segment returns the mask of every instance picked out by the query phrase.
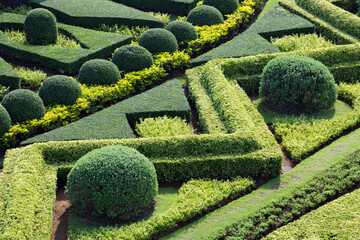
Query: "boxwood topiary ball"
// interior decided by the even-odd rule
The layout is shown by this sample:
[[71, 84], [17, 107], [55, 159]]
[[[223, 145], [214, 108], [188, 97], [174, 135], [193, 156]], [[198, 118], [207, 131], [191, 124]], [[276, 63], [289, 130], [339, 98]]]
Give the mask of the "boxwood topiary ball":
[[18, 89], [10, 92], [11, 93], [6, 94], [2, 102], [2, 104], [9, 114], [11, 118], [12, 122], [23, 122], [27, 120], [35, 119], [40, 118], [44, 116], [46, 112], [42, 99], [38, 95], [33, 92], [29, 90], [22, 89]]
[[210, 25], [220, 24], [224, 22], [224, 19], [220, 11], [214, 7], [206, 5], [201, 5], [196, 7], [190, 11], [187, 17], [187, 22], [189, 22], [195, 25], [199, 26]]
[[311, 113], [328, 109], [334, 106], [337, 96], [337, 92], [333, 75], [331, 73], [323, 63], [304, 56], [288, 55], [290, 56], [280, 56], [270, 61], [266, 66], [263, 71], [259, 94], [274, 110], [278, 110], [289, 113]]
[[143, 33], [140, 38], [139, 41], [139, 45], [145, 48], [151, 53], [170, 52], [170, 53], [175, 52], [178, 48], [178, 44], [175, 36], [169, 31], [165, 29], [161, 28], [153, 28], [155, 29], [150, 29]]
[[179, 43], [181, 42], [194, 40], [197, 39], [198, 35], [198, 34], [195, 28], [191, 23], [184, 21], [172, 21], [166, 28], [166, 29], [173, 33]]
[[33, 10], [29, 11], [25, 19], [24, 25], [24, 29], [26, 37], [26, 41], [31, 44], [42, 45], [53, 44], [57, 42], [58, 34], [58, 29], [55, 16], [49, 11], [42, 8], [38, 8]]
[[94, 84], [103, 85], [109, 85], [118, 82], [121, 78], [121, 76], [119, 70], [115, 64], [109, 61], [101, 59], [94, 59], [88, 61], [83, 64], [79, 71], [78, 79], [77, 80], [81, 83], [83, 83], [89, 85], [96, 85]]
[[112, 57], [112, 62], [117, 66], [120, 71], [130, 72], [134, 71], [138, 71], [151, 67], [154, 63], [154, 61], [151, 54], [148, 50], [143, 47], [136, 45], [125, 45], [127, 46], [123, 46], [116, 50]]
[[237, 0], [204, 0], [203, 3], [204, 5], [208, 5], [212, 6], [216, 8], [224, 15], [233, 13], [239, 6], [239, 1]]
[[76, 213], [80, 215], [90, 215], [96, 217], [105, 217], [124, 221], [142, 216], [146, 209], [153, 206], [158, 187], [156, 172], [152, 163], [143, 155], [135, 149], [119, 145], [114, 146], [109, 146], [94, 150], [79, 159], [68, 175], [66, 194], [73, 205]]
[[82, 92], [81, 88], [78, 82], [64, 75], [57, 75], [47, 78], [42, 85], [39, 90], [39, 95], [43, 101], [45, 106], [55, 104], [71, 105], [75, 103], [77, 99], [81, 96]]
[[0, 136], [1, 136], [7, 132], [11, 127], [11, 119], [9, 114], [6, 110], [1, 104], [0, 107]]

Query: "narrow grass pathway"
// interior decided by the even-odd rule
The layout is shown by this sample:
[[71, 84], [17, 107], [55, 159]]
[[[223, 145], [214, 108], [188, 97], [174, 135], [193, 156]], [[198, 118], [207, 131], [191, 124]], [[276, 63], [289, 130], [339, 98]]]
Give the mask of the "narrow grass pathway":
[[273, 201], [281, 198], [303, 183], [317, 176], [322, 172], [341, 160], [348, 155], [360, 149], [360, 129], [357, 130], [339, 139], [303, 161], [292, 170], [268, 182], [252, 193], [232, 202], [225, 206], [211, 213], [165, 237], [161, 239], [181, 239], [188, 240], [207, 239], [217, 235], [219, 232], [223, 231], [225, 227], [236, 223], [248, 215], [253, 213]]

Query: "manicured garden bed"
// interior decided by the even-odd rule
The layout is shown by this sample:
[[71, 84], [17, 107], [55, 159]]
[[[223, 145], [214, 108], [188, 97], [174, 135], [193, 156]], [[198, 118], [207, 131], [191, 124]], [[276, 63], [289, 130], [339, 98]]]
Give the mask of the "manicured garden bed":
[[[46, 239], [60, 237], [71, 239], [262, 239], [282, 239], [307, 237], [344, 236], [350, 232], [328, 220], [334, 217], [340, 221], [344, 218], [331, 213], [340, 206], [347, 218], [351, 218], [348, 228], [355, 226], [356, 218], [354, 209], [358, 206], [360, 120], [360, 97], [359, 70], [360, 54], [357, 9], [347, 12], [356, 5], [322, 0], [270, 0], [266, 2], [247, 0], [240, 3], [232, 13], [223, 15], [208, 5], [213, 1], [150, 1], [140, 6], [140, 2], [97, 0], [80, 9], [81, 1], [34, 0], [30, 6], [44, 6], [57, 16], [56, 29], [59, 39], [75, 48], [64, 47], [59, 42], [46, 45], [31, 45], [26, 23], [30, 17], [13, 12], [29, 12], [29, 8], [13, 10], [6, 8], [0, 15], [0, 56], [4, 55], [10, 64], [0, 57], [1, 80], [0, 97], [4, 99], [0, 114], [5, 134], [1, 138], [0, 146], [6, 152], [0, 173], [0, 239]], [[291, 81], [308, 81], [310, 90], [313, 100], [303, 102], [315, 107], [323, 89], [316, 88], [326, 75], [333, 98], [333, 105], [313, 112], [288, 105], [275, 105], [263, 89], [271, 84], [266, 71], [277, 59], [288, 59], [285, 69], [299, 68], [281, 75], [276, 67], [277, 81], [295, 76]], [[180, 31], [195, 31], [198, 37], [178, 43], [179, 35], [160, 28], [172, 22], [187, 19], [173, 14], [187, 15], [195, 7], [215, 14], [207, 20], [219, 22], [210, 26], [191, 26], [196, 20], [188, 19], [190, 23], [179, 23]], [[31, 95], [41, 116], [18, 121], [23, 115], [8, 107], [14, 99]], [[111, 207], [118, 199], [111, 200], [120, 188], [121, 197], [138, 196], [120, 206]], [[69, 200], [58, 216], [59, 205], [56, 197], [63, 189]], [[138, 209], [132, 202], [143, 197], [150, 199], [148, 205]], [[36, 69], [22, 68], [15, 58], [31, 62]], [[144, 188], [136, 182], [153, 183], [154, 191], [143, 193]], [[303, 228], [305, 222], [324, 222], [321, 228]], [[72, 76], [53, 76], [44, 66]], [[256, 11], [257, 20], [250, 26], [244, 25]], [[75, 97], [69, 104], [55, 102], [65, 95], [65, 99]], [[77, 183], [88, 184], [90, 190], [76, 189]], [[129, 204], [136, 208], [130, 217], [125, 214]], [[82, 202], [75, 196], [81, 190], [86, 190]], [[130, 11], [137, 12], [138, 20], [127, 15]], [[130, 181], [120, 178], [131, 171]], [[307, 64], [322, 67], [314, 72]], [[145, 11], [159, 11], [163, 13], [148, 15]], [[107, 183], [108, 179], [123, 179], [115, 183]], [[76, 171], [84, 171], [75, 181]], [[105, 2], [99, 9], [95, 8], [101, 1]], [[141, 66], [134, 72], [132, 64]], [[151, 174], [141, 170], [145, 165]], [[53, 92], [46, 92], [46, 83]], [[25, 106], [29, 96], [19, 107]], [[59, 220], [65, 227], [60, 230]], [[77, 207], [82, 205], [86, 212]]]

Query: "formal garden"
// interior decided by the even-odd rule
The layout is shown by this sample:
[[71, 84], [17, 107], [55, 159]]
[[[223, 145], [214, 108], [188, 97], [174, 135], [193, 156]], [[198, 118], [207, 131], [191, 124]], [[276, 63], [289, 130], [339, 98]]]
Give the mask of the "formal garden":
[[0, 239], [161, 239], [208, 240], [275, 239], [359, 239], [360, 229], [360, 1], [352, 0], [3, 0], [0, 7]]

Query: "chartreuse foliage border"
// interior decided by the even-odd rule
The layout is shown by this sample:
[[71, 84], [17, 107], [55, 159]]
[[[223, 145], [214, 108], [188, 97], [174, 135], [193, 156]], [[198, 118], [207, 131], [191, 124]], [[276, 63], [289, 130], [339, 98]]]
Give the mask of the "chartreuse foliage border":
[[[126, 74], [124, 78], [114, 85], [109, 87], [101, 87], [87, 88], [83, 85], [83, 96], [77, 100], [76, 104], [69, 106], [59, 106], [49, 109], [43, 118], [15, 125], [6, 133], [0, 139], [0, 148], [16, 147], [23, 141], [31, 137], [78, 120], [81, 116], [88, 115], [110, 104], [115, 103], [124, 98], [137, 91], [143, 91], [150, 85], [166, 77], [171, 71], [188, 67], [190, 56], [196, 55], [207, 49], [217, 45], [224, 39], [236, 30], [254, 14], [255, 9], [259, 7], [262, 1], [260, 0], [244, 0], [233, 14], [229, 15], [225, 22], [217, 25], [197, 27], [199, 34], [199, 38], [188, 43], [186, 50], [181, 52], [178, 51], [172, 54], [165, 53], [155, 56], [155, 63], [151, 68], [136, 72]], [[80, 31], [73, 37], [78, 38], [82, 37], [83, 44], [90, 48], [96, 46], [101, 39], [94, 43], [92, 38], [86, 38], [87, 34]], [[23, 21], [24, 16], [14, 14], [10, 16], [18, 27]], [[13, 28], [13, 24], [6, 24], [5, 13], [1, 13], [0, 18], [5, 22], [1, 25], [0, 21], [1, 28]], [[60, 25], [64, 28], [77, 28], [67, 25]]]
[[90, 1], [82, 0], [64, 0], [60, 1], [56, 0], [31, 0], [31, 5], [37, 8], [45, 8], [54, 13], [59, 21], [67, 24], [85, 27], [98, 27], [102, 24], [111, 25], [141, 26], [156, 27], [164, 27], [164, 22], [144, 12], [127, 6], [110, 1], [94, 0]]
[[175, 79], [166, 82], [159, 86], [127, 99], [98, 112], [62, 127], [56, 129], [36, 136], [21, 143], [21, 145], [26, 145], [38, 142], [59, 141], [75, 140], [98, 139], [134, 138], [135, 138], [133, 130], [136, 122], [141, 118], [164, 116], [174, 117], [178, 116], [190, 122], [190, 106], [185, 96], [179, 80]]
[[100, 224], [89, 224], [86, 220], [72, 214], [69, 217], [68, 239], [117, 239], [121, 240], [146, 239], [152, 239], [159, 233], [176, 228], [179, 223], [183, 223], [193, 217], [205, 214], [217, 205], [221, 205], [228, 199], [236, 198], [252, 190], [255, 185], [254, 181], [237, 177], [236, 179], [223, 181], [221, 180], [192, 180], [183, 184], [179, 190], [177, 196], [172, 204], [168, 205], [168, 209], [161, 212], [156, 213], [158, 207], [162, 207], [160, 202], [155, 205], [155, 212], [146, 218], [133, 224], [112, 226]]
[[[83, 63], [94, 58], [104, 58], [110, 56], [115, 49], [131, 42], [131, 37], [126, 35], [102, 32], [58, 23], [59, 31], [77, 40], [83, 48], [69, 49], [71, 48], [58, 48], [50, 45], [44, 46], [38, 45], [22, 44], [16, 43], [10, 40], [0, 30], [0, 53], [4, 55], [11, 56], [27, 61], [40, 63], [47, 67], [55, 69], [68, 74], [72, 74], [77, 73]], [[25, 19], [25, 16], [12, 13], [0, 12], [0, 29], [3, 30], [10, 29], [23, 30], [23, 23]]]
[[[360, 235], [359, 221], [360, 211], [360, 204], [359, 200], [360, 196], [360, 190], [355, 190], [354, 192], [350, 193], [323, 206], [318, 209], [311, 212], [302, 217], [298, 220], [283, 227], [272, 233], [264, 239], [299, 239], [303, 238], [314, 239], [330, 239], [335, 237], [338, 239], [350, 239]], [[357, 175], [353, 174], [354, 178]]]
[[[276, 203], [281, 204], [282, 200], [288, 196], [296, 190], [301, 188], [304, 184], [311, 183], [312, 179], [322, 176], [323, 172], [335, 165], [340, 165], [344, 161], [345, 169], [347, 165], [346, 158], [355, 152], [359, 150], [360, 130], [356, 130], [348, 135], [341, 138], [300, 163], [292, 170], [270, 181], [251, 193], [234, 201], [223, 207], [213, 212], [208, 214], [196, 221], [161, 239], [167, 240], [172, 239], [222, 239], [227, 235], [227, 231], [232, 229], [236, 232], [233, 227], [239, 225], [247, 220], [254, 220], [252, 216], [264, 215], [269, 216], [266, 207]], [[250, 223], [248, 228], [245, 227], [244, 233], [249, 233], [252, 229]], [[351, 180], [359, 181], [357, 175], [351, 175]], [[335, 175], [341, 178], [341, 175]], [[335, 182], [333, 179], [329, 182]]]

